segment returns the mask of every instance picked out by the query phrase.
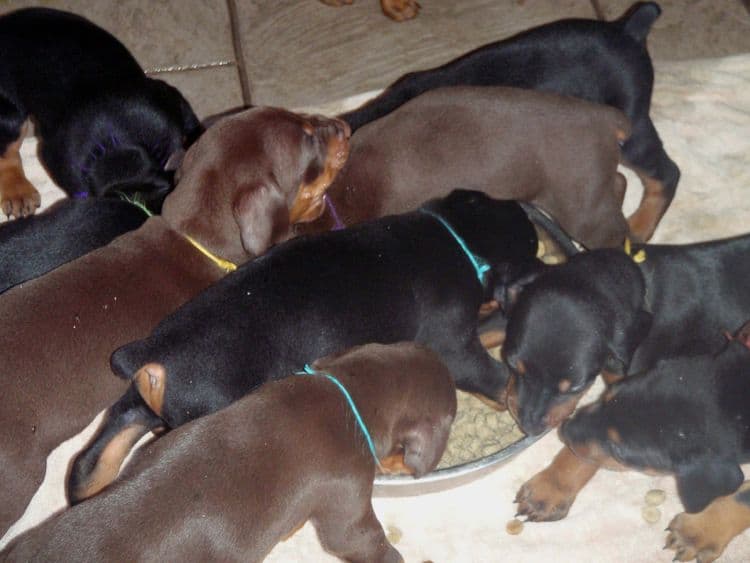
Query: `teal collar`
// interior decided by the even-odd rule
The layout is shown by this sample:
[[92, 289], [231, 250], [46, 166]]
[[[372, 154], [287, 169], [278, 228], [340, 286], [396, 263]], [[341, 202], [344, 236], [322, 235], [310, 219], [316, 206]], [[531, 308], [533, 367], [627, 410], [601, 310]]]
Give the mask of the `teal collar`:
[[445, 219], [439, 215], [425, 208], [420, 208], [421, 211], [437, 219], [448, 231], [454, 238], [466, 255], [474, 268], [478, 279], [482, 285], [486, 287], [487, 281], [487, 272], [491, 270], [491, 266], [487, 260], [475, 254], [470, 250], [465, 242], [455, 231]]
[[306, 364], [303, 370], [295, 373], [298, 375], [317, 375], [325, 377], [334, 383], [339, 389], [345, 397], [354, 416], [364, 436], [368, 446], [378, 468], [383, 469], [378, 458], [373, 440], [351, 396], [342, 383], [331, 374], [317, 371], [308, 364]]

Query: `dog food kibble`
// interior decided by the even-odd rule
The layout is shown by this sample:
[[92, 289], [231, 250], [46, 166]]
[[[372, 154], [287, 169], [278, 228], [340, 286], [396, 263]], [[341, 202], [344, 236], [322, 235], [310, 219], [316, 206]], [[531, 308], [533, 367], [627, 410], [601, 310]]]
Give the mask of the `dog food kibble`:
[[505, 411], [497, 411], [474, 396], [468, 393], [457, 391], [457, 398], [458, 407], [445, 452], [437, 468], [451, 467], [479, 459], [495, 453], [521, 439], [523, 435], [510, 415]]
[[512, 535], [516, 535], [520, 534], [523, 530], [523, 522], [518, 519], [514, 519], [509, 521], [506, 525], [506, 532]]
[[647, 492], [645, 496], [645, 503], [649, 506], [659, 506], [665, 501], [666, 495], [665, 491], [660, 489], [652, 489]]
[[392, 525], [388, 525], [386, 529], [386, 536], [388, 541], [392, 544], [397, 544], [403, 536], [402, 531], [397, 527]]
[[654, 506], [646, 506], [642, 508], [642, 516], [646, 522], [650, 523], [654, 523], [658, 522], [661, 518], [661, 513], [660, 509]]

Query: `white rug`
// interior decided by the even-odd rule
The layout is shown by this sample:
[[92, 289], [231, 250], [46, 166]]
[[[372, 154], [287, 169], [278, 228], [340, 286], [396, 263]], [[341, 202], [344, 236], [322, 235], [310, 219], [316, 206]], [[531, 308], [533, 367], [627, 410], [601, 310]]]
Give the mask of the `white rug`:
[[[671, 562], [674, 552], [660, 550], [665, 540], [664, 527], [681, 509], [672, 477], [651, 477], [634, 473], [600, 472], [582, 492], [565, 520], [554, 523], [527, 524], [520, 536], [507, 535], [504, 525], [514, 516], [516, 491], [528, 478], [548, 464], [561, 445], [555, 434], [549, 434], [497, 471], [473, 483], [448, 491], [411, 498], [373, 500], [375, 509], [384, 526], [396, 528], [402, 535], [396, 545], [408, 561], [463, 562], [511, 561], [515, 563], [555, 561], [577, 563], [611, 561], [636, 562]], [[742, 55], [721, 59], [656, 64], [656, 84], [651, 114], [668, 152], [682, 170], [682, 178], [674, 202], [657, 231], [653, 242], [690, 242], [750, 232], [750, 56]], [[72, 447], [55, 460], [33, 508], [1, 542], [62, 506], [62, 480], [68, 456], [85, 440], [79, 436]], [[337, 561], [321, 549], [312, 528], [309, 524], [289, 540], [278, 545], [267, 560], [272, 562], [309, 561]], [[34, 157], [35, 142], [31, 138], [21, 149], [29, 179], [42, 189], [44, 207], [60, 196]], [[648, 525], [641, 516], [646, 491], [659, 487], [668, 493], [658, 522]], [[731, 543], [721, 561], [736, 563], [750, 561], [750, 533], [746, 533]], [[371, 93], [350, 99], [307, 109], [332, 114], [357, 105]], [[630, 187], [625, 207], [633, 210], [640, 197], [639, 183], [632, 174], [627, 174]]]

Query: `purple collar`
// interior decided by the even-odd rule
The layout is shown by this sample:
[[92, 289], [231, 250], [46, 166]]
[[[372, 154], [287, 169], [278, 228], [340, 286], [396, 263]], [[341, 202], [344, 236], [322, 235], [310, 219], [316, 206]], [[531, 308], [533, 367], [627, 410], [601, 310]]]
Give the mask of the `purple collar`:
[[88, 191], [80, 191], [73, 193], [72, 196], [75, 199], [85, 199], [89, 197], [89, 195]]
[[332, 229], [330, 229], [334, 231], [346, 229], [346, 225], [342, 221], [339, 216], [331, 199], [326, 192], [323, 197], [326, 204], [334, 220], [334, 225]]

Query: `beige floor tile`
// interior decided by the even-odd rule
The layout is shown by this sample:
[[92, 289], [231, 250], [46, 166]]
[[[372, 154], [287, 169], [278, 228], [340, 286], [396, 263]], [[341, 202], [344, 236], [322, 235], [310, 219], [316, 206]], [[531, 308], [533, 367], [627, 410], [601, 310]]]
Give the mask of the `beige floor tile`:
[[155, 78], [159, 78], [169, 83], [179, 89], [190, 103], [196, 114], [201, 119], [212, 114], [243, 105], [242, 94], [236, 66], [234, 64], [227, 66], [188, 71], [162, 73], [151, 75]]
[[290, 107], [315, 104], [384, 86], [408, 71], [437, 65], [479, 45], [506, 37], [517, 31], [562, 17], [596, 17], [589, 0], [474, 0], [470, 2], [449, 2], [442, 0], [421, 0], [422, 10], [417, 18], [403, 23], [395, 23], [383, 15], [376, 0], [356, 0], [352, 6], [333, 8], [314, 0], [281, 0], [274, 2], [255, 0], [236, 0], [241, 41], [253, 103], [281, 105]]
[[[142, 0], [115, 1], [109, 0], [47, 0], [43, 6], [71, 11], [84, 16], [111, 32], [128, 47], [143, 67], [148, 69], [199, 64], [203, 65], [225, 61], [235, 61], [227, 7], [225, 1], [177, 0], [166, 0], [162, 1]], [[17, 8], [41, 5], [38, 0], [12, 0], [0, 3], [0, 14]]]
[[[739, 0], [658, 0], [663, 12], [656, 22], [648, 40], [649, 51], [654, 59], [669, 60], [684, 60], [694, 58], [713, 57], [750, 52], [750, 14]], [[633, 0], [597, 0], [606, 19], [611, 19], [619, 16], [632, 4]]]

